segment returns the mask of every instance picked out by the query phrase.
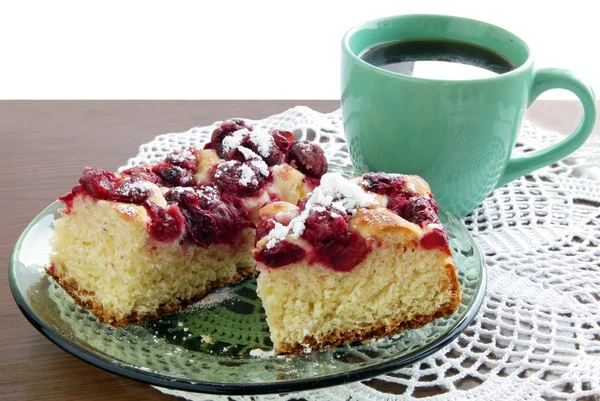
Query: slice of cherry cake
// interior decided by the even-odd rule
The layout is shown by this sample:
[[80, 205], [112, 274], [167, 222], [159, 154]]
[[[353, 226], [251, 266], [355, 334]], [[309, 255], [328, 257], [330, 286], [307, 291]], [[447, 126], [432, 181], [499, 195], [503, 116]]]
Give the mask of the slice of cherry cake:
[[318, 185], [321, 177], [327, 170], [327, 162], [321, 149], [316, 145], [305, 142], [296, 142], [290, 132], [278, 130], [266, 131], [253, 128], [241, 120], [225, 121], [213, 133], [210, 142], [202, 148], [193, 148], [172, 153], [159, 163], [126, 169], [117, 174], [99, 169], [86, 168], [75, 187], [59, 200], [66, 205], [55, 223], [50, 267], [46, 270], [81, 306], [89, 310], [102, 322], [117, 326], [138, 323], [178, 311], [203, 297], [214, 287], [238, 282], [254, 272], [255, 262], [252, 254], [259, 209], [266, 204], [275, 201], [297, 202]]
[[277, 202], [264, 206], [261, 210], [254, 255], [258, 263], [258, 293], [262, 300], [276, 353], [300, 353], [334, 347], [346, 342], [370, 340], [394, 334], [404, 329], [421, 327], [435, 319], [455, 313], [462, 296], [445, 231], [438, 218], [436, 203], [426, 182], [417, 176], [371, 173], [350, 181], [335, 173], [328, 173], [322, 177], [320, 186], [299, 203]]

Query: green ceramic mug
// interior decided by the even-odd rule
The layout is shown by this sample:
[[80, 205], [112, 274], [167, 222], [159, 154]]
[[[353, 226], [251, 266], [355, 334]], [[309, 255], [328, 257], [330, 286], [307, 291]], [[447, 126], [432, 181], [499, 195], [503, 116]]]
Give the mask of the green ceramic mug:
[[[341, 68], [341, 98], [344, 129], [354, 167], [366, 171], [381, 171], [420, 175], [428, 181], [439, 204], [458, 217], [464, 217], [483, 201], [493, 189], [565, 157], [581, 146], [592, 132], [596, 116], [595, 95], [590, 87], [566, 70], [546, 68], [535, 70], [531, 52], [523, 40], [502, 28], [475, 20], [441, 15], [402, 15], [368, 22], [353, 28], [343, 36]], [[365, 50], [379, 44], [406, 39], [440, 39], [460, 41], [486, 47], [510, 61], [517, 67], [506, 73], [486, 78], [463, 80], [428, 79], [402, 75], [374, 66], [357, 57]], [[574, 133], [552, 146], [518, 157], [511, 157], [525, 110], [542, 92], [556, 88], [566, 89], [574, 93], [583, 105], [583, 118]]]

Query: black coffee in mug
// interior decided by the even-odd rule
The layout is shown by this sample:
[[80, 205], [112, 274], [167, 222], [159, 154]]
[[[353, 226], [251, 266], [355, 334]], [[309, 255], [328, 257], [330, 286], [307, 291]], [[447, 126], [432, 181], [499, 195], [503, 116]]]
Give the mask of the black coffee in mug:
[[465, 79], [484, 78], [508, 72], [517, 67], [501, 55], [487, 48], [469, 43], [449, 40], [429, 39], [415, 39], [389, 42], [377, 45], [367, 49], [360, 54], [360, 58], [372, 65], [398, 74], [423, 78], [438, 79]]

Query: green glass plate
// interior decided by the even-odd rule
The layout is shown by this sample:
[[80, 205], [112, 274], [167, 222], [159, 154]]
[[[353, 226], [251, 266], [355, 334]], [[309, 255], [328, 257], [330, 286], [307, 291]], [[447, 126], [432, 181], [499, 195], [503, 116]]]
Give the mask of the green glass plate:
[[228, 288], [229, 297], [219, 303], [198, 308], [140, 326], [115, 329], [100, 323], [90, 314], [75, 304], [73, 300], [44, 273], [50, 254], [49, 242], [60, 204], [55, 202], [42, 211], [28, 226], [17, 241], [10, 262], [10, 286], [17, 304], [27, 319], [43, 334], [66, 351], [98, 367], [116, 374], [161, 387], [204, 393], [243, 395], [291, 392], [343, 384], [373, 377], [413, 363], [437, 351], [455, 339], [474, 318], [482, 302], [485, 291], [486, 275], [480, 251], [465, 227], [446, 211], [440, 209], [440, 218], [448, 234], [459, 279], [464, 295], [458, 311], [450, 317], [439, 319], [418, 330], [410, 330], [389, 338], [369, 343], [353, 343], [331, 350], [288, 358], [252, 356], [249, 352], [257, 346], [268, 352], [271, 348], [269, 333], [261, 303], [255, 292], [255, 279]]

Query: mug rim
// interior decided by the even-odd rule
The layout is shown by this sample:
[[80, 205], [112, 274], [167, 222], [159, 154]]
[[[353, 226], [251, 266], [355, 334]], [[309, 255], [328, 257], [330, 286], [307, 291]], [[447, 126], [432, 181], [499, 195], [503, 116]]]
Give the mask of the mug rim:
[[[533, 65], [533, 55], [530, 48], [522, 38], [514, 33], [502, 27], [485, 21], [446, 14], [416, 13], [400, 14], [364, 21], [350, 28], [342, 37], [342, 49], [355, 61], [365, 67], [369, 67], [375, 72], [386, 76], [393, 77], [407, 81], [453, 84], [463, 84], [473, 82], [492, 81], [506, 79], [519, 74], [528, 69]], [[436, 18], [440, 17], [450, 20], [456, 20], [482, 24], [499, 30], [517, 39], [525, 50], [527, 54], [526, 60], [514, 69], [505, 73], [489, 77], [455, 79], [429, 78], [417, 77], [398, 74], [370, 64], [362, 59], [350, 49], [349, 40], [355, 34], [362, 28], [370, 24], [375, 24], [388, 21], [402, 19], [407, 17]]]

